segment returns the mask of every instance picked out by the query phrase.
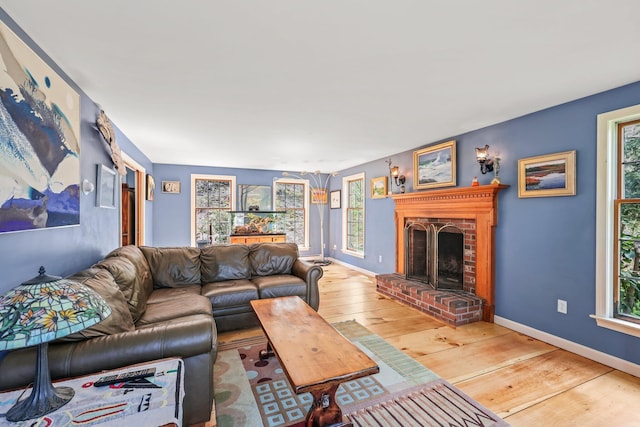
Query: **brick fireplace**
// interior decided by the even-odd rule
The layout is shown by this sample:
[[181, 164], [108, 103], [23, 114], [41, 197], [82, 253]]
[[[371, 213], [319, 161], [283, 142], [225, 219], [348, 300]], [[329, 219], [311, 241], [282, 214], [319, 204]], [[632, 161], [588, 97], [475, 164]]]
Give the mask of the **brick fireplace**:
[[[379, 292], [401, 301], [454, 326], [481, 320], [492, 322], [495, 310], [494, 301], [494, 228], [497, 224], [497, 192], [509, 186], [503, 185], [487, 185], [472, 187], [460, 187], [394, 195], [396, 236], [396, 274], [377, 275], [377, 288]], [[426, 256], [425, 268], [421, 268], [422, 258], [413, 259], [420, 256], [423, 250]], [[455, 245], [463, 245], [458, 250]]]

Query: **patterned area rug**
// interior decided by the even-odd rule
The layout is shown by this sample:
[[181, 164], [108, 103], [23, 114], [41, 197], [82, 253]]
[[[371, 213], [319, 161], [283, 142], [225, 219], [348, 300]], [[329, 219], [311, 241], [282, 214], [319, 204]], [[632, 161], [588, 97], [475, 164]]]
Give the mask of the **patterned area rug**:
[[[423, 366], [356, 322], [350, 321], [333, 324], [335, 328], [371, 357], [380, 367], [380, 373], [344, 383], [338, 389], [336, 399], [346, 417], [350, 419], [354, 426], [471, 426], [494, 427], [509, 426], [502, 419]], [[237, 427], [244, 426], [267, 427], [299, 427], [304, 425], [304, 420], [311, 403], [310, 393], [297, 395], [293, 392], [279, 363], [276, 358], [260, 361], [257, 353], [266, 346], [266, 340], [261, 338], [242, 341], [221, 346], [214, 369], [216, 420], [218, 427]]]

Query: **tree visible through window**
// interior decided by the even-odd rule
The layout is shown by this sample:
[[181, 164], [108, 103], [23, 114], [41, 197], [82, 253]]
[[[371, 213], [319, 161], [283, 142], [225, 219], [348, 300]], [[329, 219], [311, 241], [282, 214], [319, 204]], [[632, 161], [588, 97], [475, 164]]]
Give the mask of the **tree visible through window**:
[[616, 249], [619, 266], [616, 283], [617, 292], [614, 292], [616, 314], [623, 317], [630, 317], [636, 322], [640, 317], [640, 120], [618, 124], [619, 158], [619, 166], [617, 192], [615, 203], [615, 214], [618, 226]]
[[275, 210], [286, 212], [279, 216], [276, 226], [276, 230], [286, 234], [286, 241], [295, 243], [302, 247], [307, 247], [307, 211], [308, 201], [306, 197], [308, 193], [308, 186], [307, 181], [297, 180], [281, 180], [274, 182], [274, 193], [275, 191], [274, 204]]
[[364, 255], [364, 246], [365, 224], [364, 218], [365, 198], [365, 193], [364, 174], [358, 174], [343, 178], [343, 188], [345, 191], [345, 207], [343, 217], [343, 249], [348, 253], [350, 252], [359, 255]]
[[199, 244], [208, 243], [227, 243], [231, 228], [230, 217], [230, 211], [232, 210], [234, 198], [232, 193], [235, 186], [235, 177], [205, 176], [192, 176], [192, 196], [194, 203], [195, 239]]

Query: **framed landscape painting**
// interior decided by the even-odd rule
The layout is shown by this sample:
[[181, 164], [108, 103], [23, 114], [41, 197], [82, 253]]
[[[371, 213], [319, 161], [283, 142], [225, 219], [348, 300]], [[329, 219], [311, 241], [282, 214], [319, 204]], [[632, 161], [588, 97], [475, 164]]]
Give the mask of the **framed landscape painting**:
[[414, 189], [424, 189], [456, 185], [456, 140], [446, 142], [414, 151]]
[[387, 190], [388, 186], [387, 183], [387, 179], [386, 175], [381, 177], [371, 179], [371, 184], [370, 182], [371, 190], [371, 198], [374, 199], [379, 198], [383, 198], [387, 197]]
[[518, 194], [519, 198], [536, 197], [563, 196], [576, 195], [575, 170], [575, 166], [576, 150], [563, 152], [533, 157], [525, 158], [518, 160]]

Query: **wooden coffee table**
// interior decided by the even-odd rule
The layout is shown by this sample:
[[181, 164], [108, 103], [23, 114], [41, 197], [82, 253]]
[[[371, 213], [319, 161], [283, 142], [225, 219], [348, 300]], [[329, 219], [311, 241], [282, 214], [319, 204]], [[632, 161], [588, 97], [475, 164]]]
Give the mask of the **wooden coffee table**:
[[341, 410], [335, 400], [335, 393], [340, 383], [380, 372], [377, 364], [356, 346], [342, 335], [298, 296], [252, 300], [252, 306], [269, 341], [268, 350], [272, 349], [279, 361], [296, 394], [311, 392], [314, 400], [305, 420], [305, 426], [352, 426], [352, 424], [343, 422]]

